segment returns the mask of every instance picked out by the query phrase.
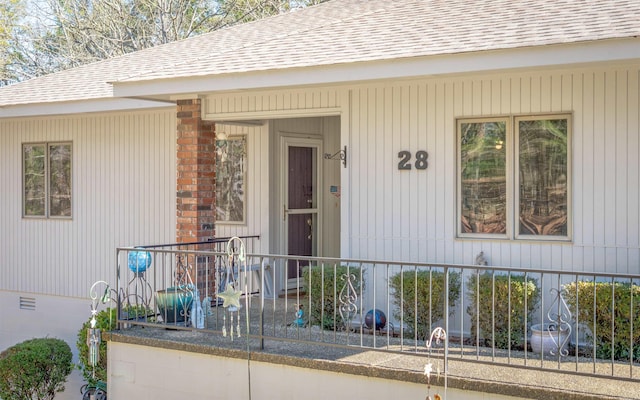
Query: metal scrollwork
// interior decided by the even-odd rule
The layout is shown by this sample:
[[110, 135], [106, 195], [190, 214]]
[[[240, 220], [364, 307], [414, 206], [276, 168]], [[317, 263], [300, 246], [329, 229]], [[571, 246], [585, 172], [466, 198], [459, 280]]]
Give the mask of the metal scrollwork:
[[[86, 343], [88, 347], [88, 363], [92, 368], [92, 376], [95, 380], [95, 368], [98, 364], [100, 358], [99, 355], [99, 349], [101, 341], [101, 329], [97, 328], [97, 322], [96, 317], [98, 313], [98, 307], [99, 303], [105, 304], [111, 300], [111, 290], [109, 284], [104, 281], [96, 281], [91, 287], [89, 293], [91, 300], [90, 311], [91, 309], [91, 315], [90, 326], [87, 330], [87, 336]], [[105, 288], [101, 295], [97, 292], [97, 287], [104, 284]]]
[[572, 327], [570, 323], [572, 319], [572, 314], [560, 290], [553, 287], [550, 291], [555, 294], [554, 300], [550, 306], [547, 313], [547, 318], [557, 324], [557, 329], [564, 334], [556, 336], [549, 335], [556, 346], [548, 352], [552, 355], [558, 355], [557, 349], [559, 349], [559, 356], [568, 356], [569, 352], [567, 345], [571, 337]]
[[125, 306], [129, 307], [134, 306], [140, 306], [146, 309], [150, 309], [153, 290], [151, 285], [146, 278], [145, 272], [152, 264], [152, 256], [150, 252], [142, 249], [137, 249], [128, 252], [127, 257], [128, 268], [133, 272], [132, 278], [127, 283], [125, 287], [121, 289]]
[[425, 343], [426, 349], [431, 350], [433, 344], [440, 344], [441, 342], [446, 340], [447, 336], [445, 330], [441, 327], [436, 327], [432, 332], [430, 337]]
[[340, 277], [344, 284], [339, 294], [339, 312], [346, 329], [350, 331], [351, 325], [351, 321], [357, 312], [356, 302], [358, 297], [355, 289], [353, 283], [356, 279], [355, 274], [344, 274]]

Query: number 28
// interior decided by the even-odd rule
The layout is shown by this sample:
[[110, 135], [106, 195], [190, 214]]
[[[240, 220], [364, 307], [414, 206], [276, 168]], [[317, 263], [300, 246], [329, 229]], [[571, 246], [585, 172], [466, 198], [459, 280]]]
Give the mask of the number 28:
[[[412, 170], [412, 165], [411, 161], [412, 157], [412, 153], [406, 150], [398, 152], [398, 157], [400, 160], [398, 163], [398, 170]], [[424, 170], [429, 166], [427, 161], [428, 157], [428, 153], [424, 150], [420, 150], [415, 153], [415, 161], [413, 164], [417, 170]]]

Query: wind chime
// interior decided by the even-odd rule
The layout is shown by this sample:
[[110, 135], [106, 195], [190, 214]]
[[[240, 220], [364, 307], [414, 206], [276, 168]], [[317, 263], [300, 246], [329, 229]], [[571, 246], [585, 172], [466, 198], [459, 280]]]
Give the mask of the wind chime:
[[[95, 381], [95, 368], [98, 364], [100, 357], [101, 329], [96, 328], [97, 322], [96, 317], [97, 315], [98, 301], [104, 304], [110, 300], [110, 287], [105, 281], [97, 281], [92, 286], [90, 290], [90, 297], [92, 301], [91, 306], [91, 315], [90, 326], [87, 331], [87, 336], [86, 343], [88, 347], [88, 362], [92, 369], [92, 377]], [[99, 299], [96, 289], [99, 283], [106, 285], [104, 292]]]
[[[430, 382], [431, 374], [433, 371], [433, 364], [431, 361], [431, 352], [433, 344], [439, 344], [447, 339], [446, 333], [444, 329], [440, 327], [436, 327], [432, 332], [430, 338], [424, 343], [429, 352], [429, 362], [425, 364], [424, 373], [427, 377], [427, 396], [424, 400], [443, 400], [439, 393], [434, 394], [434, 397], [432, 398], [430, 393], [431, 389], [431, 384]], [[447, 382], [446, 375], [446, 370], [444, 383], [445, 391], [445, 398], [446, 396]], [[436, 371], [439, 377], [441, 371], [439, 366], [437, 366]], [[445, 364], [446, 362], [446, 355], [445, 357]]]
[[[217, 294], [217, 297], [223, 300], [223, 307], [224, 307], [222, 332], [225, 338], [229, 332], [232, 342], [235, 335], [241, 338], [240, 319], [240, 307], [241, 309], [240, 298], [242, 291], [238, 289], [239, 283], [238, 278], [240, 270], [240, 264], [244, 265], [246, 272], [246, 259], [245, 246], [242, 240], [236, 237], [232, 237], [227, 244], [227, 264], [223, 276], [225, 290]], [[227, 313], [229, 316], [229, 327], [227, 331]], [[239, 246], [233, 246], [234, 242], [238, 242]], [[238, 274], [234, 273], [237, 266]]]

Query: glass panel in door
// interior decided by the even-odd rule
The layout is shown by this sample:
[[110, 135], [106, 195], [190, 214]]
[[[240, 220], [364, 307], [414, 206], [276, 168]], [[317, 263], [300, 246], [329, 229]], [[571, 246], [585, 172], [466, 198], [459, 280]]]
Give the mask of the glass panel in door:
[[[288, 156], [287, 187], [287, 202], [288, 206], [286, 227], [287, 231], [287, 243], [288, 255], [309, 256], [316, 255], [317, 231], [317, 196], [316, 192], [317, 178], [317, 147], [287, 145]], [[294, 280], [301, 276], [302, 268], [310, 264], [305, 260], [289, 260], [287, 275], [288, 280]]]

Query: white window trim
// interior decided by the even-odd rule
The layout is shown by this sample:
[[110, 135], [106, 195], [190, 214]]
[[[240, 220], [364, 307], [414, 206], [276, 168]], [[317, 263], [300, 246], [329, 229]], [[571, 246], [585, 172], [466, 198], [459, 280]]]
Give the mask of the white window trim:
[[[24, 142], [21, 146], [21, 174], [22, 186], [21, 190], [22, 206], [22, 219], [41, 219], [64, 220], [73, 220], [73, 141], [44, 141], [42, 142]], [[71, 149], [70, 155], [71, 159], [71, 168], [70, 185], [72, 189], [71, 201], [71, 215], [67, 216], [54, 216], [50, 215], [49, 193], [50, 193], [50, 178], [49, 174], [50, 170], [50, 145], [64, 145], [66, 144], [70, 145]], [[45, 180], [45, 211], [44, 215], [26, 215], [25, 181], [24, 148], [26, 146], [35, 146], [37, 145], [41, 145], [45, 147], [45, 164], [44, 168]]]
[[[248, 167], [249, 135], [245, 134], [233, 134], [235, 135], [230, 135], [225, 139], [216, 138], [216, 152], [217, 154], [217, 142], [222, 140], [231, 141], [244, 141], [244, 153], [243, 168], [243, 201], [242, 220], [226, 220], [218, 219], [218, 211], [214, 209], [214, 213], [216, 220], [216, 225], [224, 225], [247, 226], [247, 205], [248, 197], [247, 193], [248, 189], [248, 173], [247, 175]], [[219, 166], [217, 162], [215, 167], [216, 171], [216, 187], [214, 190], [216, 198], [216, 206], [217, 208], [218, 194], [218, 170]]]
[[572, 213], [573, 209], [572, 194], [572, 139], [573, 135], [572, 126], [572, 115], [568, 113], [561, 113], [555, 114], [551, 113], [549, 114], [519, 115], [512, 117], [513, 141], [511, 148], [513, 152], [514, 166], [512, 173], [514, 174], [512, 182], [516, 183], [516, 173], [520, 168], [519, 161], [520, 149], [517, 143], [519, 143], [519, 136], [518, 121], [523, 120], [567, 119], [567, 226], [567, 236], [541, 235], [521, 234], [519, 227], [519, 217], [520, 191], [515, 188], [512, 192], [514, 196], [513, 207], [514, 238], [518, 240], [549, 241], [559, 241], [564, 242], [572, 240], [573, 226], [573, 222]]
[[[467, 118], [461, 117], [456, 118], [456, 218], [456, 237], [460, 239], [472, 239], [511, 240], [545, 242], [571, 242], [573, 235], [573, 223], [572, 178], [573, 172], [572, 168], [573, 114], [566, 112], [558, 113], [530, 114], [522, 114], [503, 116], [471, 117]], [[567, 119], [567, 236], [561, 236], [519, 234], [519, 196], [517, 172], [519, 168], [519, 133], [516, 125], [519, 120], [540, 120], [543, 119]], [[506, 168], [506, 234], [464, 233], [461, 228], [462, 212], [462, 185], [461, 172], [462, 168], [460, 155], [461, 149], [461, 123], [499, 122], [505, 122], [506, 154], [505, 164]]]

